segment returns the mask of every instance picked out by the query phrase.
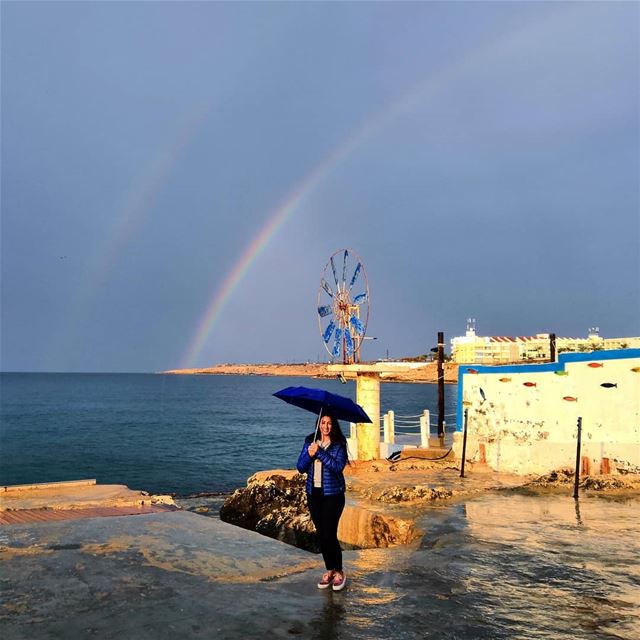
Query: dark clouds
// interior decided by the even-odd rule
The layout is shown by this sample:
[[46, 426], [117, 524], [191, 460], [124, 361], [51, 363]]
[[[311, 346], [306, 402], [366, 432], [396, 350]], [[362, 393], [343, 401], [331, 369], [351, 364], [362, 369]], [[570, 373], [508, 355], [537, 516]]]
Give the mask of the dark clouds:
[[606, 336], [640, 334], [639, 123], [639, 7], [632, 3], [2, 3], [2, 370], [149, 371], [177, 366], [191, 341], [209, 301], [277, 207], [307, 175], [366, 122], [376, 122], [365, 139], [311, 191], [249, 269], [214, 326], [198, 362], [314, 359], [321, 350], [314, 309], [319, 276], [329, 254], [351, 245], [362, 255], [369, 275], [372, 303], [367, 357], [425, 352], [439, 329], [459, 335], [469, 314], [477, 318], [480, 334], [524, 334], [550, 330], [562, 335], [585, 335], [588, 326], [599, 325]]

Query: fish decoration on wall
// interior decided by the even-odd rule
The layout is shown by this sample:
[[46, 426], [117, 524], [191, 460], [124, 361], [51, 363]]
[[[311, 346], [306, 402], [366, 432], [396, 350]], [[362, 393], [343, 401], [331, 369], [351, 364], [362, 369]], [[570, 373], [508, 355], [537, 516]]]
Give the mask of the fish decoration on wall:
[[596, 362], [592, 362], [587, 365], [587, 366], [591, 368], [600, 368], [604, 366], [603, 363]]
[[503, 383], [511, 382], [512, 379], [508, 377], [504, 377], [499, 379], [499, 381]]
[[471, 368], [467, 368], [467, 372], [471, 374], [478, 374], [478, 370]]
[[537, 387], [537, 383], [527, 381], [523, 383], [523, 386], [531, 388], [532, 387]]
[[569, 374], [569, 372], [567, 371], [554, 371], [555, 375], [560, 376], [568, 376]]
[[564, 395], [563, 400], [570, 402], [577, 402], [578, 398], [577, 397], [569, 396], [565, 396]]
[[636, 373], [640, 373], [640, 365], [639, 367], [635, 367], [631, 368], [631, 371]]
[[617, 388], [617, 383], [614, 383], [606, 382], [601, 384], [600, 385], [600, 386], [607, 389], [614, 388], [614, 387]]

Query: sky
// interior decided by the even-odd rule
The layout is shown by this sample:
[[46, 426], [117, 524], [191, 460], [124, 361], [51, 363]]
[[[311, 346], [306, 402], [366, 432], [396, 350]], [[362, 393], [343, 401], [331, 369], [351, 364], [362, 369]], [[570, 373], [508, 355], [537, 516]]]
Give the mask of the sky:
[[466, 318], [475, 317], [478, 335], [528, 335], [549, 331], [561, 336], [583, 336], [595, 325], [604, 337], [640, 336], [640, 4], [633, 2], [338, 2], [328, 3], [242, 2], [1, 2], [1, 367], [2, 371], [141, 372], [233, 362], [296, 362], [329, 358], [319, 332], [316, 308], [320, 280], [330, 255], [347, 247], [361, 256], [369, 285], [370, 311], [363, 360], [427, 353], [442, 330], [446, 340], [464, 334]]

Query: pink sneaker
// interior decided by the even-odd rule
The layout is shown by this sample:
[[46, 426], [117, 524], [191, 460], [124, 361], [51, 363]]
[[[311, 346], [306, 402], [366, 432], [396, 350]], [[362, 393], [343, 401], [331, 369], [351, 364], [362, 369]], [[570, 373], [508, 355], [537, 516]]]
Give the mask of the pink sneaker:
[[344, 572], [336, 571], [334, 575], [332, 583], [332, 587], [333, 591], [340, 591], [345, 587], [346, 583], [346, 575]]
[[334, 573], [333, 571], [328, 571], [323, 574], [321, 580], [317, 584], [318, 589], [325, 589], [329, 587], [333, 583]]

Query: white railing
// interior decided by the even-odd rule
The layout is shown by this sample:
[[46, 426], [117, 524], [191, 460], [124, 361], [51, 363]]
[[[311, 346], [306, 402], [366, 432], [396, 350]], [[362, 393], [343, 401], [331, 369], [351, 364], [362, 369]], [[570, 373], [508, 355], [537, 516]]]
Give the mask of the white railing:
[[[433, 434], [437, 433], [437, 420], [431, 423], [430, 411], [425, 409], [421, 414], [413, 415], [397, 415], [392, 410], [380, 416], [381, 429], [380, 440], [380, 456], [386, 458], [392, 453], [413, 448], [429, 448], [431, 431], [433, 427]], [[351, 423], [349, 436], [347, 441], [349, 460], [358, 460], [358, 441], [356, 424]], [[455, 413], [445, 414], [445, 418], [456, 417]], [[446, 432], [446, 420], [444, 426]]]
[[[426, 409], [421, 414], [413, 415], [397, 415], [391, 410], [381, 416], [383, 428], [381, 435], [381, 441], [388, 444], [396, 444], [396, 435], [407, 444], [410, 439], [416, 440], [416, 445], [422, 447], [428, 447], [430, 434], [432, 426], [437, 431], [437, 421], [431, 423], [430, 411]], [[455, 417], [455, 413], [445, 414], [445, 417]], [[446, 432], [446, 419], [444, 425]]]

